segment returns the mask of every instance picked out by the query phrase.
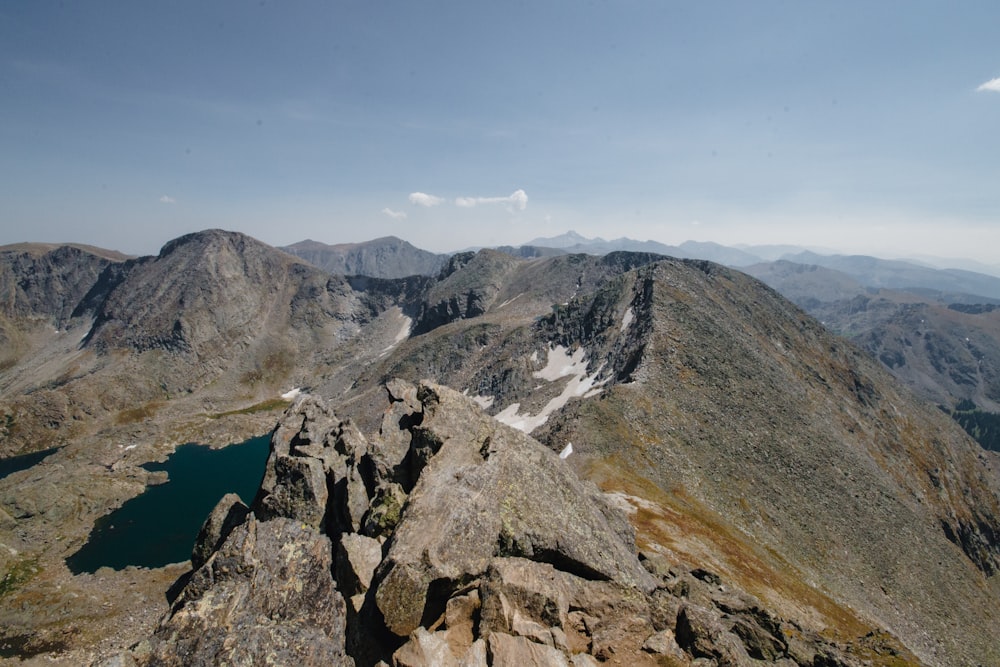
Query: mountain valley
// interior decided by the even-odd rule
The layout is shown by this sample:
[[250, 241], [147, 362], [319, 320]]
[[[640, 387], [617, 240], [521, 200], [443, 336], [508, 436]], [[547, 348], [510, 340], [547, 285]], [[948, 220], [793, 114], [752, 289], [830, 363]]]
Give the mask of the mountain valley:
[[[288, 605], [288, 627], [265, 625], [258, 649], [315, 638], [316, 653], [295, 659], [333, 664], [426, 664], [441, 645], [470, 664], [502, 664], [501, 656], [530, 655], [541, 664], [660, 664], [935, 665], [1000, 664], [1000, 644], [991, 629], [1000, 618], [1000, 463], [938, 407], [967, 399], [983, 410], [1000, 411], [1000, 336], [991, 298], [938, 297], [868, 284], [835, 269], [778, 261], [738, 270], [700, 259], [673, 259], [639, 249], [598, 254], [480, 251], [437, 256], [391, 240], [362, 248], [297, 244], [282, 251], [237, 233], [209, 230], [170, 241], [156, 257], [132, 258], [84, 246], [23, 245], [0, 248], [0, 458], [57, 447], [44, 461], [0, 480], [0, 643], [17, 647], [10, 659], [61, 664], [170, 664], [185, 652], [208, 664], [231, 651], [207, 629], [222, 621], [257, 629], [284, 613], [271, 598], [246, 598], [249, 618], [221, 616], [213, 601], [257, 586], [225, 578], [221, 563], [240, 561], [284, 591], [267, 545], [283, 539], [316, 556], [294, 562], [325, 596]], [[220, 447], [274, 430], [271, 459], [257, 500], [242, 509], [232, 501], [213, 514], [240, 516], [215, 532], [192, 563], [72, 575], [63, 561], [83, 544], [95, 521], [160, 479], [142, 467], [189, 441]], [[546, 617], [525, 602], [518, 624], [487, 603], [500, 590], [516, 608], [514, 588], [539, 596], [535, 576], [579, 600]], [[426, 524], [444, 507], [436, 528], [463, 526], [487, 536], [475, 557], [433, 542]], [[376, 553], [364, 585], [343, 569], [356, 543]], [[583, 520], [589, 541], [564, 536], [546, 513]], [[448, 479], [512, 490], [487, 501]], [[616, 555], [616, 570], [592, 554], [594, 544]], [[614, 612], [636, 619], [630, 630], [608, 624]], [[750, 640], [747, 628], [764, 628], [775, 643]], [[451, 629], [473, 623], [461, 641]]]

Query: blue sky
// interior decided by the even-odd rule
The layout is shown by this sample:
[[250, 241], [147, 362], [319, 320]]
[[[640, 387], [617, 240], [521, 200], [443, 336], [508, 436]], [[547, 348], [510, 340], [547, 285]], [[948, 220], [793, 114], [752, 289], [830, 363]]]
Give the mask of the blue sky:
[[0, 243], [74, 240], [146, 255], [180, 234], [211, 227], [239, 230], [278, 246], [309, 238], [335, 244], [393, 234], [431, 251], [520, 242], [573, 229], [587, 236], [726, 243], [788, 243], [891, 256], [928, 254], [1000, 261], [1000, 4], [993, 2], [309, 2], [33, 2], [0, 4]]

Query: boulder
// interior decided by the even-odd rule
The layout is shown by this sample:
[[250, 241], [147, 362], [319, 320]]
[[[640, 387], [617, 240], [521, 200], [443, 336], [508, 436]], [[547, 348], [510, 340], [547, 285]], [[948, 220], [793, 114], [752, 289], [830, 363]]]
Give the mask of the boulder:
[[235, 527], [245, 521], [249, 513], [249, 509], [235, 492], [224, 495], [206, 519], [201, 528], [197, 537], [192, 551], [191, 560], [193, 569], [199, 569], [221, 545]]
[[467, 594], [454, 596], [447, 601], [445, 613], [445, 626], [449, 644], [456, 655], [464, 655], [474, 643], [479, 624], [481, 605], [480, 597], [478, 589], [474, 589]]
[[655, 633], [647, 638], [643, 644], [642, 649], [647, 652], [655, 654], [662, 655], [672, 658], [676, 661], [682, 661], [687, 659], [686, 655], [677, 643], [673, 630], [665, 629]]
[[493, 631], [522, 636], [550, 645], [554, 642], [546, 627], [566, 627], [574, 577], [560, 572], [550, 565], [517, 558], [498, 558], [493, 561], [483, 580], [481, 587], [483, 597], [480, 630], [484, 634]]
[[737, 635], [727, 630], [718, 612], [692, 604], [683, 605], [678, 614], [676, 630], [677, 644], [696, 657], [717, 659], [720, 663], [736, 667], [752, 667], [753, 662], [741, 640]]
[[564, 653], [552, 647], [535, 643], [524, 637], [517, 637], [502, 633], [496, 632], [489, 635], [487, 642], [487, 651], [489, 659], [489, 664], [493, 667], [522, 667], [526, 665], [532, 665], [538, 667], [569, 667], [569, 661]]
[[458, 660], [452, 652], [442, 632], [432, 633], [420, 626], [414, 631], [409, 640], [393, 654], [393, 667], [458, 667]]
[[336, 560], [336, 578], [338, 589], [344, 596], [351, 597], [360, 593], [364, 593], [369, 589], [375, 570], [382, 558], [382, 546], [377, 540], [360, 534], [346, 533], [341, 536], [338, 545]]
[[414, 465], [421, 471], [377, 576], [380, 582], [375, 597], [389, 628], [400, 637], [409, 635], [426, 615], [439, 617], [451, 592], [485, 573], [494, 555], [517, 557], [548, 563], [561, 570], [592, 580], [609, 580], [650, 593], [654, 587], [652, 576], [642, 567], [634, 550], [634, 534], [623, 512], [610, 506], [594, 485], [582, 482], [556, 455], [528, 436], [489, 417], [470, 399], [446, 387], [424, 382], [417, 391], [424, 410], [421, 424], [413, 427]]
[[265, 478], [265, 483], [270, 472], [276, 483], [266, 486], [262, 485], [253, 509], [256, 516], [263, 520], [276, 517], [282, 517], [294, 519], [314, 528], [321, 529], [325, 527], [329, 494], [327, 486], [327, 477], [322, 461], [317, 458], [279, 454], [275, 451], [268, 460]]
[[350, 420], [340, 421], [327, 403], [312, 395], [305, 395], [285, 412], [272, 437], [270, 454], [262, 483], [252, 506], [255, 515], [262, 520], [277, 517], [292, 518], [335, 535], [345, 532], [357, 532], [362, 529], [375, 483], [374, 465], [369, 454], [369, 444], [360, 431]]
[[279, 664], [354, 666], [354, 661], [345, 652], [345, 604], [331, 576], [332, 556], [329, 538], [298, 522], [283, 517], [264, 522], [250, 520], [236, 527], [218, 550], [192, 576], [153, 636], [151, 650], [143, 656], [142, 664], [157, 665]]

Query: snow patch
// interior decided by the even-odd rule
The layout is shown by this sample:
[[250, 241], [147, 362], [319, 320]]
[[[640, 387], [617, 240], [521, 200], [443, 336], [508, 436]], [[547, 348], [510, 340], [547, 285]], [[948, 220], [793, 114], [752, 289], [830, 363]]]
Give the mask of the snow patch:
[[294, 388], [289, 391], [280, 395], [282, 399], [288, 401], [292, 401], [296, 399], [301, 393], [301, 388]]
[[529, 434], [547, 421], [549, 415], [565, 406], [572, 397], [591, 397], [601, 392], [600, 388], [607, 380], [597, 381], [603, 368], [603, 364], [591, 375], [586, 374], [587, 365], [585, 349], [579, 348], [572, 355], [561, 344], [549, 349], [546, 367], [533, 373], [534, 377], [551, 382], [566, 377], [570, 377], [560, 395], [550, 400], [537, 415], [519, 414], [520, 403], [513, 403], [495, 416], [498, 421]]
[[497, 308], [502, 308], [508, 305], [519, 298], [525, 294], [523, 292], [507, 300], [500, 304]]
[[577, 349], [572, 355], [560, 344], [549, 350], [546, 366], [541, 370], [532, 373], [533, 377], [550, 381], [554, 381], [569, 375], [578, 375], [585, 372], [586, 366], [585, 351], [582, 347]]
[[624, 314], [622, 322], [620, 329], [620, 332], [623, 332], [630, 326], [634, 319], [634, 311], [631, 306], [627, 308]]
[[380, 357], [384, 356], [400, 343], [408, 338], [412, 329], [412, 318], [403, 315], [399, 315], [402, 321], [402, 326], [400, 330], [396, 335], [392, 343], [381, 351]]
[[409, 337], [412, 327], [412, 318], [403, 315], [403, 322], [401, 330], [397, 334], [393, 343], [397, 344]]
[[492, 396], [488, 396], [476, 395], [471, 399], [475, 402], [484, 410], [489, 409], [493, 405], [495, 398]]

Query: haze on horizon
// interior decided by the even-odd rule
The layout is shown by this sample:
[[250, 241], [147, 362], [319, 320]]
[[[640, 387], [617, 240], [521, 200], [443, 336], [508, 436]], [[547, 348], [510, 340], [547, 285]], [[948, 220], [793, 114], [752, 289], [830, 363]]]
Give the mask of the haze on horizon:
[[958, 8], [932, 2], [842, 3], [722, 2], [358, 3], [181, 2], [150, 6], [116, 0], [96, 5], [44, 0], [0, 6], [0, 244], [30, 241], [86, 243], [146, 255], [180, 234], [216, 227], [241, 231], [278, 246], [309, 238], [333, 244], [394, 235], [431, 251], [521, 243], [574, 230], [588, 237], [649, 239], [675, 245], [689, 240], [737, 244], [787, 244], [890, 257], [933, 255], [995, 263], [1000, 240], [1000, 51], [996, 37], [1000, 6], [989, 2], [965, 2]]

